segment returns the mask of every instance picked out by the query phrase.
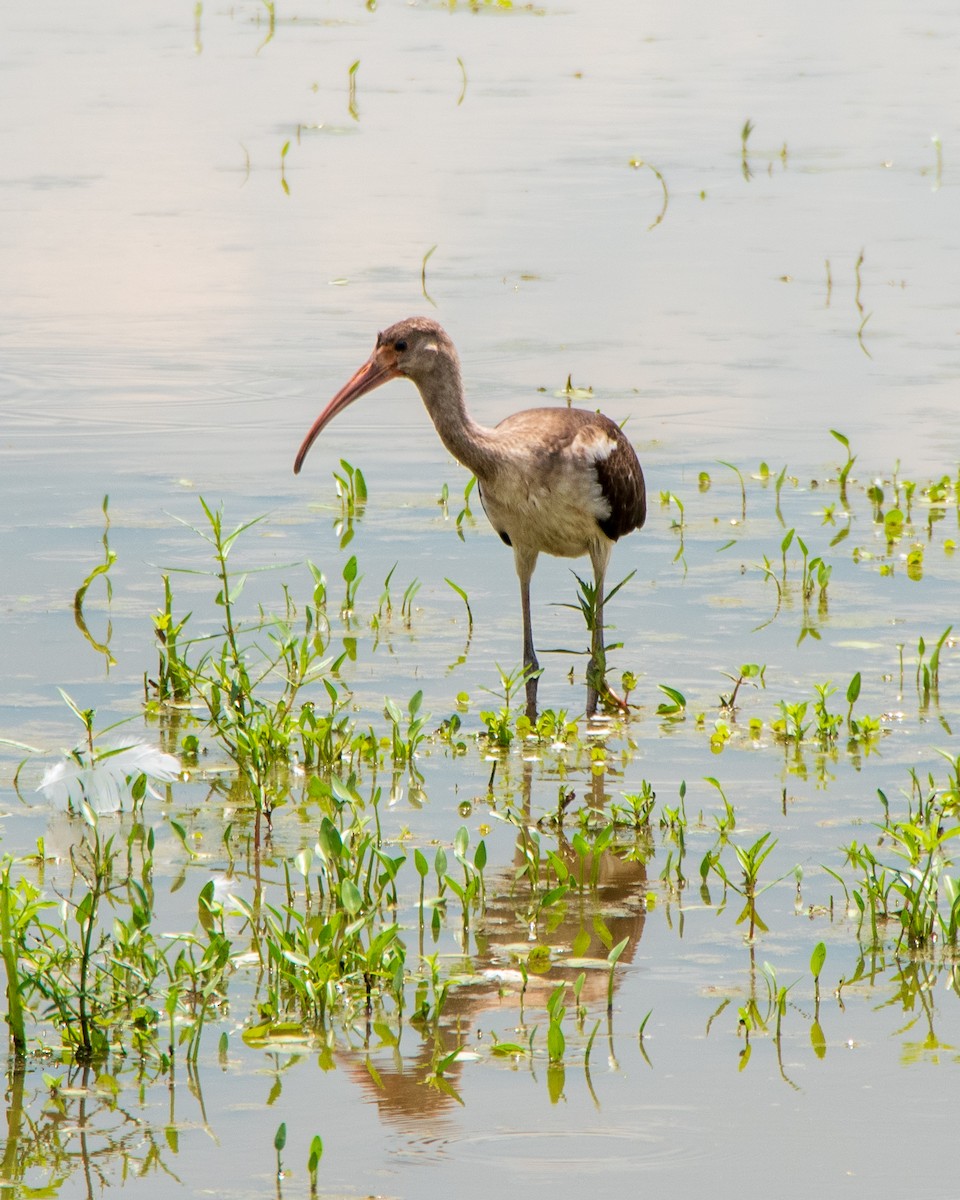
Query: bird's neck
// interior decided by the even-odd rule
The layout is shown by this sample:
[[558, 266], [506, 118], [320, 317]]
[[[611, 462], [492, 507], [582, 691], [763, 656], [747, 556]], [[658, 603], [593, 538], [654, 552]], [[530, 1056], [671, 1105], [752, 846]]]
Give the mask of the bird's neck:
[[447, 450], [464, 466], [480, 477], [489, 474], [492, 463], [492, 431], [474, 420], [467, 409], [463, 386], [458, 364], [454, 360], [437, 364], [437, 369], [428, 380], [416, 381], [424, 403], [440, 438]]

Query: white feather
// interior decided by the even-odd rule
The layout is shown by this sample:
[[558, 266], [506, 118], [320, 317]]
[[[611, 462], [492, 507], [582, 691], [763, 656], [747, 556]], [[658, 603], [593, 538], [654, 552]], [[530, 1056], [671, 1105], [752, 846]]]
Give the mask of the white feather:
[[122, 810], [125, 800], [132, 802], [132, 786], [142, 774], [149, 780], [160, 783], [172, 782], [179, 778], [182, 768], [176, 757], [138, 739], [130, 738], [106, 745], [98, 745], [91, 760], [87, 747], [78, 747], [72, 755], [59, 761], [47, 769], [37, 790], [59, 806], [79, 807], [84, 800], [96, 814], [104, 814]]

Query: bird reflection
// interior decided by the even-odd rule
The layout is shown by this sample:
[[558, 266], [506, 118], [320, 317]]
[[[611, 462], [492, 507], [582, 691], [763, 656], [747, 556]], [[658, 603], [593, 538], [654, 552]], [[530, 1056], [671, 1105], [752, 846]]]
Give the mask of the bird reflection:
[[[339, 1061], [392, 1128], [419, 1139], [440, 1138], [452, 1127], [465, 1063], [453, 1059], [437, 1078], [436, 1063], [461, 1048], [490, 1046], [490, 1027], [502, 1027], [506, 1013], [510, 1024], [509, 1040], [527, 1042], [527, 1012], [535, 1013], [530, 1025], [544, 1024], [544, 1007], [550, 994], [562, 982], [572, 985], [582, 972], [584, 979], [578, 1004], [595, 1013], [606, 1009], [609, 972], [605, 964], [611, 948], [626, 939], [620, 964], [634, 960], [645, 925], [646, 864], [612, 845], [598, 854], [579, 855], [562, 830], [554, 831], [556, 853], [575, 879], [589, 881], [582, 889], [572, 886], [560, 903], [541, 912], [537, 908], [537, 894], [520, 873], [526, 862], [519, 845], [511, 864], [485, 873], [486, 902], [473, 930], [473, 953], [465, 952], [470, 978], [449, 990], [440, 1013], [405, 1021], [400, 1043], [390, 1048], [378, 1045], [364, 1058], [353, 1052]], [[530, 792], [534, 764], [526, 762], [520, 787], [524, 817], [530, 822]], [[601, 773], [591, 778], [590, 807], [603, 806], [604, 781]], [[527, 965], [527, 981], [524, 989], [520, 963]], [[414, 1049], [412, 1024], [420, 1040]], [[536, 946], [543, 954], [529, 956]], [[377, 1032], [369, 1030], [371, 1043]]]

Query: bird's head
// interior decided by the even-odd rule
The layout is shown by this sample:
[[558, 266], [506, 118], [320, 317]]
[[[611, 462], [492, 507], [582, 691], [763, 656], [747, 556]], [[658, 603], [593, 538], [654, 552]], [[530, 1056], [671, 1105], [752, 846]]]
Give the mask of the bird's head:
[[308, 451], [319, 434], [337, 414], [361, 396], [393, 378], [406, 377], [422, 388], [436, 372], [441, 363], [456, 363], [456, 352], [449, 337], [437, 322], [425, 317], [412, 317], [399, 322], [378, 334], [376, 345], [369, 359], [332, 399], [313, 425], [299, 449], [294, 466], [294, 474], [299, 473]]

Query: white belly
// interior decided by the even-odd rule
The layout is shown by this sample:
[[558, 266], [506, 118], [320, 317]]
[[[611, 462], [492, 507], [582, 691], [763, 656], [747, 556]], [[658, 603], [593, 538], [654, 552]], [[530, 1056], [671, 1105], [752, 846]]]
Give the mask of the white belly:
[[578, 557], [588, 553], [592, 544], [605, 537], [596, 521], [610, 514], [593, 471], [575, 471], [561, 468], [546, 474], [525, 472], [520, 465], [511, 465], [498, 472], [496, 479], [481, 488], [481, 501], [491, 524], [498, 533], [505, 534], [514, 547], [561, 557]]

